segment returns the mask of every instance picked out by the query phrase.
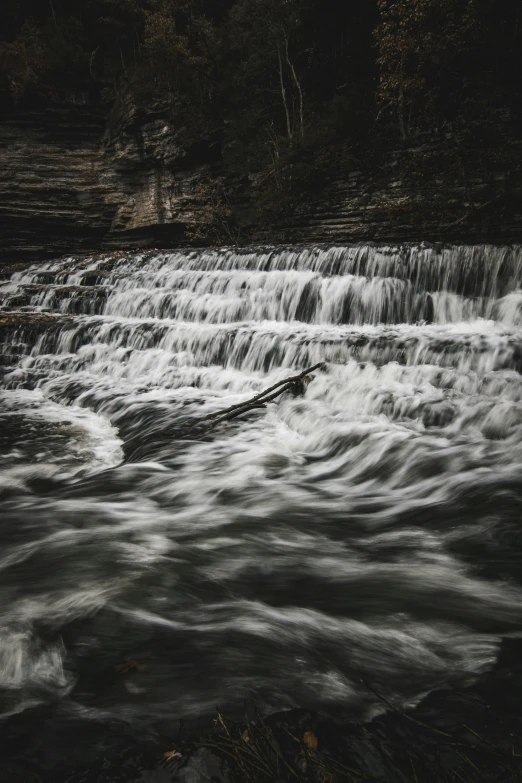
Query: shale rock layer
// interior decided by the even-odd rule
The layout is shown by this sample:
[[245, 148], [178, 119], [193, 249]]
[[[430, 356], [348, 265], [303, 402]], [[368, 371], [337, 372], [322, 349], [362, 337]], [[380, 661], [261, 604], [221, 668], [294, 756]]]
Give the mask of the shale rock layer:
[[[144, 112], [124, 98], [116, 108], [105, 107], [82, 91], [59, 101], [48, 101], [35, 106], [9, 107], [0, 123], [0, 253], [4, 261], [65, 253], [131, 247], [163, 247], [191, 244], [195, 229], [199, 243], [216, 242], [215, 233], [206, 237], [208, 210], [197, 189], [223, 174], [217, 142], [211, 155], [200, 139], [188, 144], [186, 130], [172, 118], [176, 113]], [[360, 166], [328, 183], [319, 194], [304, 194], [289, 211], [285, 206], [269, 225], [251, 208], [256, 196], [250, 185], [241, 184], [233, 218], [243, 225], [237, 236], [248, 241], [286, 241], [299, 242], [371, 240], [484, 241], [506, 243], [522, 240], [522, 205], [518, 185], [510, 181], [510, 173], [500, 170], [494, 180], [477, 177], [472, 181], [444, 186], [444, 153], [434, 146], [418, 145], [389, 151], [379, 165]], [[415, 161], [429, 159], [442, 168], [440, 185], [415, 180]], [[227, 244], [233, 234], [222, 238]]]

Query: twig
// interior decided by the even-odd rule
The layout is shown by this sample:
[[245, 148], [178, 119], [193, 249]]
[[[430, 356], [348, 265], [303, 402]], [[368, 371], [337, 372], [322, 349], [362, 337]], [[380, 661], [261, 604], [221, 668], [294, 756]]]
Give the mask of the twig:
[[431, 731], [451, 739], [451, 735], [447, 733], [414, 718], [402, 712], [396, 708], [380, 694], [372, 688], [366, 680], [361, 679], [361, 683], [365, 685], [373, 694], [385, 704], [395, 713], [406, 719]]
[[475, 731], [465, 724], [462, 724], [464, 728], [476, 737], [483, 743], [488, 745], [494, 749], [495, 751], [499, 751], [500, 749], [499, 747], [485, 738], [480, 735]]
[[481, 772], [476, 766], [465, 754], [458, 750], [457, 749], [457, 754], [467, 762], [479, 775], [481, 779], [487, 782], [487, 780]]
[[259, 401], [271, 392], [281, 386], [294, 383], [299, 380], [303, 379], [304, 377], [317, 369], [326, 367], [326, 363], [322, 361], [307, 369], [297, 375], [287, 378], [278, 382], [247, 401], [231, 406], [216, 413], [210, 414], [202, 419], [200, 420], [203, 421], [216, 417], [234, 410]]
[[264, 407], [266, 403], [271, 401], [296, 384], [316, 369], [325, 367], [325, 362], [320, 362], [315, 365], [296, 375], [280, 381], [246, 401], [234, 405], [222, 410], [207, 415], [186, 429], [175, 433], [176, 437], [182, 437], [202, 431], [208, 431], [219, 425], [221, 422], [230, 420], [250, 410], [258, 408]]

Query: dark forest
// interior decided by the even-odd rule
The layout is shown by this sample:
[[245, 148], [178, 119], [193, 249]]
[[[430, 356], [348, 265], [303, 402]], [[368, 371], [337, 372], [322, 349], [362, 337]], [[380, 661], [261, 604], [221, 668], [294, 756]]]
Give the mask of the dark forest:
[[[164, 112], [176, 120], [180, 141], [197, 160], [211, 165], [214, 175], [197, 193], [229, 225], [270, 220], [281, 211], [291, 214], [308, 194], [316, 195], [356, 166], [378, 171], [381, 157], [389, 148], [410, 149], [403, 170], [413, 187], [430, 185], [449, 192], [461, 188], [470, 214], [477, 208], [473, 182], [488, 182], [479, 210], [502, 210], [520, 176], [522, 36], [522, 14], [519, 0], [356, 0], [343, 4], [313, 0], [102, 0], [5, 0], [1, 7], [0, 86], [5, 107], [55, 103], [73, 91], [87, 91], [91, 102], [108, 110], [130, 101], [145, 112]], [[250, 197], [248, 217], [229, 208]]]

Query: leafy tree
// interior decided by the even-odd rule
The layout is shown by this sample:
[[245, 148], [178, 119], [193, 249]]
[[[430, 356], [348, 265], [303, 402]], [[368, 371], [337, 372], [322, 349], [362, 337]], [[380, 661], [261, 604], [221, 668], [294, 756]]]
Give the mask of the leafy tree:
[[456, 61], [469, 44], [476, 22], [473, 0], [378, 0], [382, 21], [375, 31], [380, 53], [378, 62], [381, 67], [380, 86], [380, 97], [386, 108], [391, 108], [396, 112], [401, 135], [405, 139], [412, 124], [418, 121], [420, 115], [426, 120], [433, 122], [441, 110], [441, 103], [448, 108], [453, 102], [452, 90], [458, 90]]

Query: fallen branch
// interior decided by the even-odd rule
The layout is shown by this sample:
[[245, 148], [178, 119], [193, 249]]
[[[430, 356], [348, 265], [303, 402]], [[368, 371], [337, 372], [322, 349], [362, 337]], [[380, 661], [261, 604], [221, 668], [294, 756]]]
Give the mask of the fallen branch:
[[295, 394], [303, 394], [306, 388], [305, 382], [310, 373], [315, 370], [326, 366], [324, 362], [320, 362], [296, 375], [280, 381], [246, 401], [234, 405], [206, 416], [201, 419], [190, 427], [176, 434], [176, 438], [196, 434], [201, 434], [213, 429], [223, 422], [231, 420], [249, 411], [266, 407], [266, 403], [272, 401], [287, 391], [291, 391]]

